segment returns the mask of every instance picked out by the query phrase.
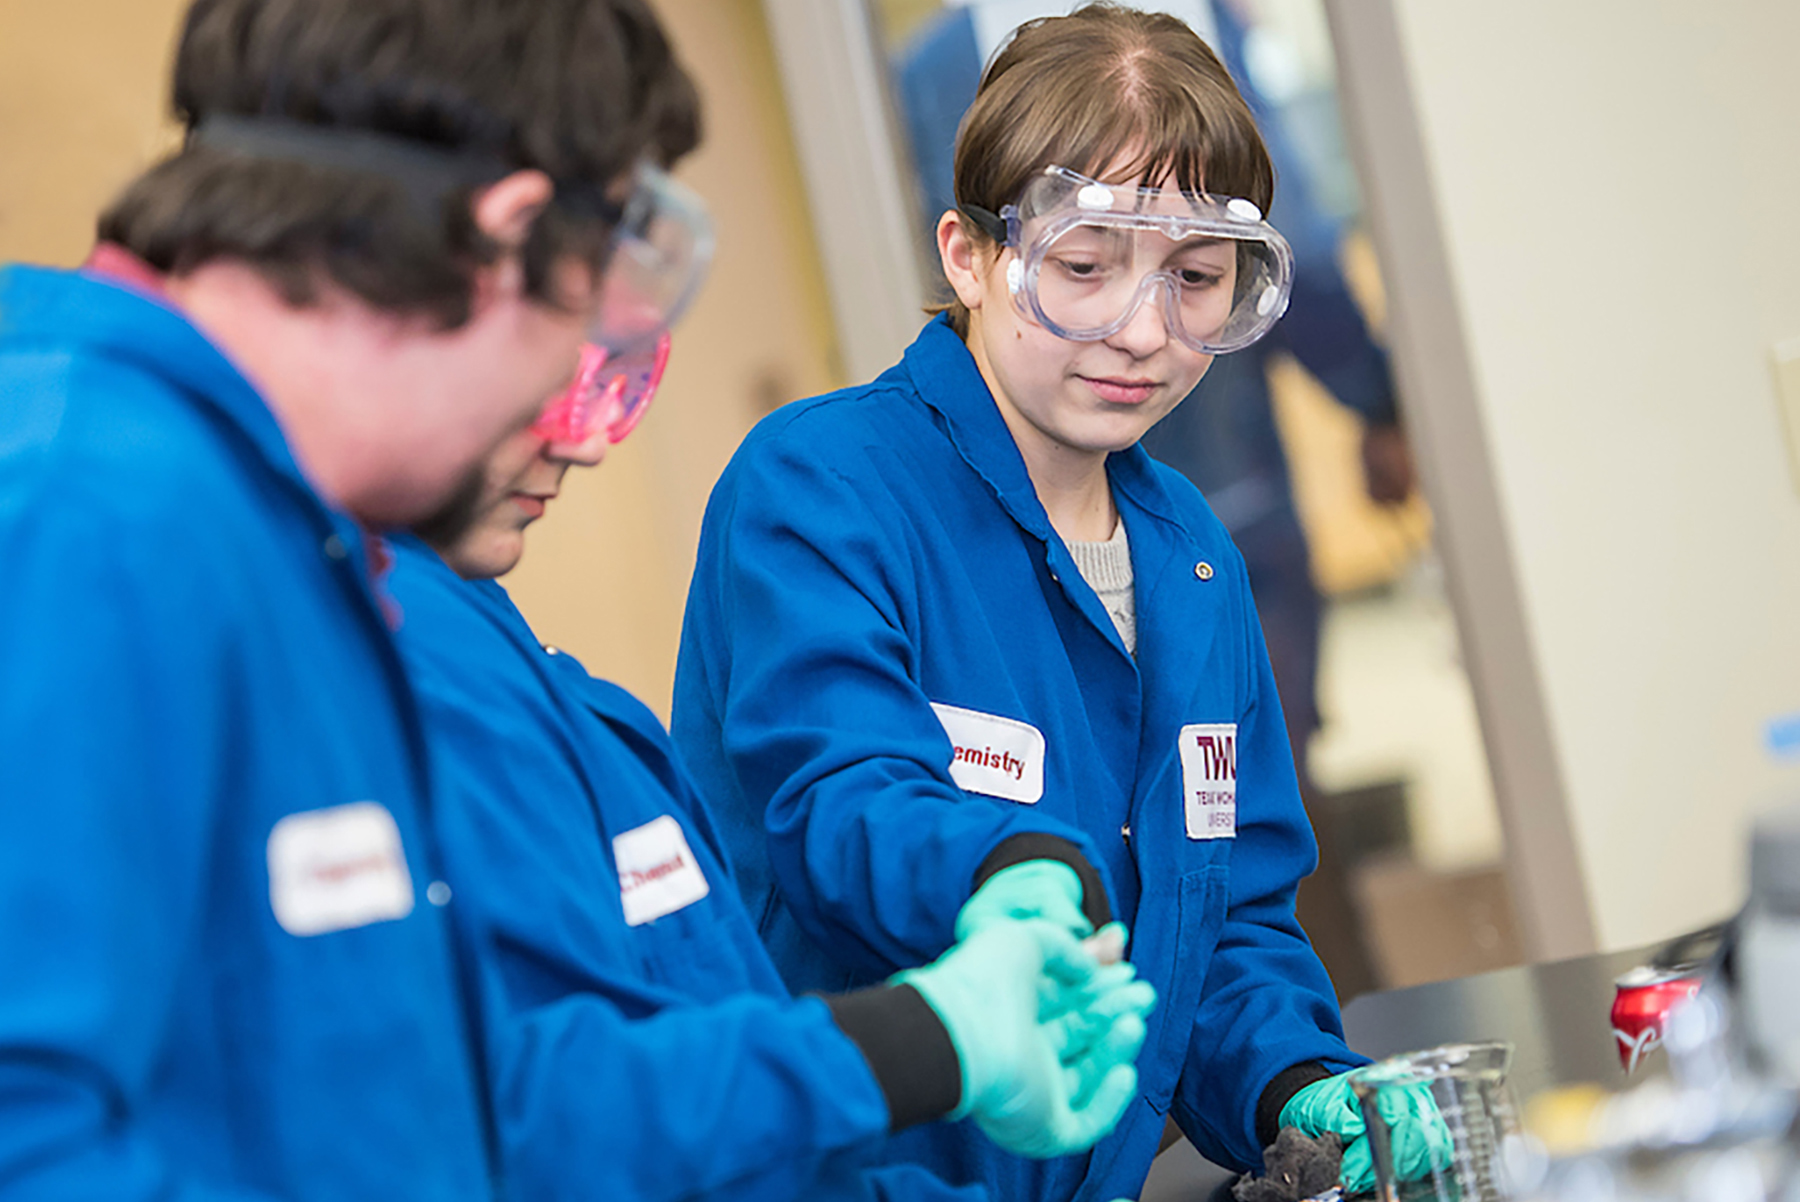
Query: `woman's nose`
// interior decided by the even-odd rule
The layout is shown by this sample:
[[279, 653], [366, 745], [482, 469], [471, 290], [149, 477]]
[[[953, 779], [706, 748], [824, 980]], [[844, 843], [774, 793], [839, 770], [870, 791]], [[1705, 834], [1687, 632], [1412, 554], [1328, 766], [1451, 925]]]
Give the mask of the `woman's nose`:
[[1171, 336], [1165, 316], [1168, 283], [1159, 277], [1137, 296], [1135, 308], [1124, 325], [1105, 341], [1139, 359], [1148, 357], [1167, 345]]
[[610, 446], [610, 441], [605, 427], [601, 426], [581, 439], [556, 439], [546, 443], [543, 454], [548, 459], [573, 466], [590, 467], [598, 466], [604, 459]]

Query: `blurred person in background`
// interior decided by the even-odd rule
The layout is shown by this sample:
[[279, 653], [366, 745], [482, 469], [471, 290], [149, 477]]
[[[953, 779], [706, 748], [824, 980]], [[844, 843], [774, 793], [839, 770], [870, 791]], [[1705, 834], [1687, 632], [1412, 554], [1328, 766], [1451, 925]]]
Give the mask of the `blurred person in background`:
[[1216, 1163], [1250, 1168], [1283, 1124], [1346, 1139], [1348, 1180], [1369, 1178], [1369, 1148], [1343, 1073], [1363, 1060], [1345, 1046], [1333, 987], [1293, 915], [1294, 890], [1316, 855], [1241, 558], [1193, 485], [1137, 447], [1142, 435], [1188, 395], [1216, 355], [1252, 345], [1282, 314], [1292, 267], [1285, 241], [1265, 221], [1273, 172], [1250, 113], [1218, 58], [1181, 20], [1099, 4], [1022, 26], [988, 67], [955, 149], [956, 201], [935, 227], [940, 260], [957, 298], [876, 382], [785, 407], [756, 427], [727, 468], [707, 507], [677, 670], [673, 735], [717, 820], [752, 913], [791, 987], [837, 991], [884, 978], [992, 925], [1046, 917], [1083, 936], [1117, 917], [1131, 930], [1131, 960], [1159, 994], [1139, 1068], [1141, 1089], [1115, 1132], [1088, 1153], [1026, 1161], [967, 1128], [914, 1128], [894, 1144], [955, 1183], [985, 1183], [999, 1198], [1050, 1202], [1139, 1191], [1169, 1116]]
[[[590, 676], [571, 656], [542, 646], [496, 580], [523, 558], [525, 530], [557, 496], [568, 468], [596, 466], [644, 413], [665, 350], [639, 370], [592, 350], [573, 390], [490, 458], [483, 498], [464, 529], [394, 537], [393, 592], [405, 616], [399, 638], [422, 704], [438, 787], [435, 824], [462, 925], [472, 943], [506, 1194], [525, 1198], [647, 1202], [683, 1199], [984, 1199], [981, 1187], [951, 1188], [915, 1164], [873, 1171], [889, 1132], [964, 1116], [1014, 1150], [1083, 1148], [1111, 1128], [1135, 1090], [1134, 1061], [1152, 994], [1124, 964], [1101, 969], [1066, 930], [1048, 922], [1007, 924], [971, 937], [933, 964], [856, 992], [794, 1000], [781, 981], [729, 876], [714, 830], [654, 715], [621, 688]], [[1040, 986], [1059, 1002], [1039, 1019]]]
[[[1308, 740], [1319, 725], [1317, 677], [1323, 606], [1314, 578], [1271, 396], [1268, 373], [1272, 359], [1291, 354], [1365, 424], [1362, 455], [1369, 495], [1385, 505], [1404, 501], [1414, 488], [1411, 458], [1399, 421], [1387, 355], [1375, 342], [1338, 265], [1341, 229], [1318, 201], [1308, 167], [1279, 107], [1263, 97], [1248, 63], [1245, 5], [1215, 0], [1172, 0], [1135, 6], [1165, 10], [1184, 19], [1220, 55], [1256, 118], [1280, 184], [1268, 219], [1288, 238], [1295, 259], [1291, 301], [1283, 320], [1261, 341], [1215, 363], [1187, 399], [1143, 437], [1144, 449], [1197, 485], [1243, 555], [1281, 700], [1302, 794], [1319, 835], [1319, 867], [1300, 886], [1296, 911], [1344, 999], [1378, 987], [1342, 864], [1306, 769]], [[1073, 6], [1038, 0], [968, 0], [949, 4], [918, 31], [896, 57], [895, 78], [928, 225], [955, 202], [951, 172], [957, 129], [976, 93], [983, 61], [1001, 33], [1025, 19], [1062, 12]]]
[[380, 554], [363, 530], [465, 518], [490, 451], [532, 421], [609, 318], [603, 281], [641, 163], [692, 144], [693, 92], [640, 0], [199, 0], [186, 15], [172, 76], [186, 144], [133, 181], [100, 220], [101, 245], [84, 272], [9, 266], [0, 280], [0, 799], [0, 1198], [486, 1199], [492, 1186], [476, 1017], [464, 991], [428, 799], [426, 750], [379, 586]]

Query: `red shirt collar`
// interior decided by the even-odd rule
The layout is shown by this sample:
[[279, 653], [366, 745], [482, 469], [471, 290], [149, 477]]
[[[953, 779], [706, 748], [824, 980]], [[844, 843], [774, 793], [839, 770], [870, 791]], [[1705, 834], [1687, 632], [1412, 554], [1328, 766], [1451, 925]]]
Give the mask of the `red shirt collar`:
[[160, 300], [167, 300], [163, 274], [121, 245], [102, 241], [96, 245], [82, 266], [83, 271], [131, 288]]

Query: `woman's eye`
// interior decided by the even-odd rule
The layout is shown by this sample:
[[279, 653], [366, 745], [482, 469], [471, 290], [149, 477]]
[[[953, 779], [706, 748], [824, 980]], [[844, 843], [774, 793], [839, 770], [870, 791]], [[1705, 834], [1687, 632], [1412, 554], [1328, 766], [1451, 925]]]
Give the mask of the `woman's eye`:
[[1057, 263], [1060, 270], [1072, 277], [1078, 279], [1096, 278], [1101, 272], [1103, 267], [1098, 261], [1084, 260], [1058, 259]]
[[1190, 289], [1210, 288], [1217, 285], [1223, 277], [1218, 273], [1192, 268], [1178, 269], [1177, 275], [1182, 287]]

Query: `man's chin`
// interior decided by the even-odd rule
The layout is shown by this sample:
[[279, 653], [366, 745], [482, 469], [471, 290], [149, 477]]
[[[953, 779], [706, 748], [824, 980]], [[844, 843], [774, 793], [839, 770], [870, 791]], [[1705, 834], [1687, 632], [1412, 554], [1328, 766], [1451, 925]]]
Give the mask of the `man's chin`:
[[411, 524], [412, 532], [442, 554], [452, 548], [474, 529], [484, 510], [485, 473], [482, 467], [478, 466], [469, 471], [442, 504], [428, 516]]

